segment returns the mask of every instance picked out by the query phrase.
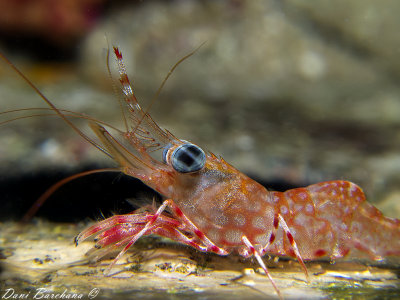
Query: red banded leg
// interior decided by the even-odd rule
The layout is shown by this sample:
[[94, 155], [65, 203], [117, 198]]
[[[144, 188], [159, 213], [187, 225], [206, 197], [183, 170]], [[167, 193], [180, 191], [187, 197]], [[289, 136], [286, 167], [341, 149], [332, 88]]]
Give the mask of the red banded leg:
[[284, 299], [280, 292], [275, 282], [269, 272], [261, 257], [260, 252], [255, 249], [255, 248], [246, 236], [242, 236], [242, 240], [245, 245], [246, 245], [247, 249], [245, 250], [248, 250], [241, 255], [243, 255], [247, 257], [253, 255], [257, 260], [259, 264], [266, 274], [274, 288], [278, 295], [280, 299]]
[[191, 238], [186, 235], [188, 233], [177, 228], [171, 227], [161, 226], [156, 228], [155, 228], [152, 233], [157, 234], [157, 235], [169, 238], [172, 240], [185, 244], [194, 248], [202, 252], [207, 252], [208, 250], [207, 246], [201, 244], [201, 241], [194, 238]]
[[[101, 234], [103, 237], [96, 242], [95, 247], [97, 250], [91, 258], [92, 261], [97, 261], [106, 255], [116, 250], [121, 247], [127, 245], [131, 241], [133, 237], [139, 233], [144, 228], [144, 224], [135, 224], [131, 226], [127, 225], [129, 229], [120, 230], [121, 224], [115, 227], [108, 230]], [[148, 234], [151, 234], [153, 228], [151, 227]], [[105, 272], [108, 273], [110, 270], [109, 266]], [[114, 265], [116, 262], [115, 258], [111, 265]]]
[[[114, 249], [127, 243], [126, 238], [132, 237], [134, 235], [144, 228], [145, 224], [155, 216], [152, 214], [143, 215], [135, 214], [133, 215], [117, 215], [109, 218], [90, 227], [78, 235], [75, 242], [81, 242], [97, 232], [103, 231], [95, 237], [95, 248], [100, 249], [111, 245], [115, 245]], [[205, 252], [207, 251], [207, 247], [203, 245], [199, 241], [194, 238], [190, 238], [186, 235], [191, 233], [189, 232], [185, 232], [184, 226], [177, 220], [161, 214], [151, 229], [145, 234], [157, 234], [185, 244], [193, 247], [200, 251]]]
[[260, 255], [262, 256], [267, 253], [268, 249], [268, 248], [275, 240], [277, 230], [280, 224], [286, 235], [289, 241], [294, 253], [302, 268], [305, 274], [308, 281], [309, 279], [308, 271], [301, 256], [296, 243], [290, 231], [290, 230], [282, 216], [279, 214], [274, 215], [273, 228], [269, 239], [267, 243], [260, 251]]
[[110, 271], [114, 265], [120, 258], [137, 240], [144, 235], [146, 235], [149, 230], [151, 227], [157, 220], [161, 214], [170, 203], [172, 203], [172, 200], [168, 199], [167, 198], [157, 210], [156, 212], [141, 230], [135, 234], [120, 252], [110, 265], [107, 268], [105, 272], [106, 274], [110, 272]]
[[226, 250], [217, 246], [211, 241], [210, 241], [204, 233], [200, 230], [186, 217], [178, 206], [172, 201], [170, 201], [169, 205], [172, 209], [172, 211], [176, 217], [176, 218], [180, 220], [184, 226], [185, 230], [185, 231], [193, 233], [200, 241], [206, 247], [205, 250], [201, 250], [201, 251], [206, 252], [213, 252], [219, 255], [227, 255], [228, 253]]
[[273, 222], [273, 226], [271, 234], [269, 239], [265, 246], [260, 250], [260, 255], [263, 256], [267, 253], [268, 248], [275, 240], [277, 231], [279, 224], [279, 215], [277, 214], [275, 214]]
[[[95, 261], [130, 242], [132, 238], [144, 228], [145, 224], [135, 223], [120, 223], [112, 225], [112, 227], [100, 233], [95, 239], [96, 243], [94, 247], [98, 249], [91, 258], [91, 260]], [[145, 235], [155, 234], [161, 236], [169, 238], [173, 240], [190, 246], [205, 253], [208, 249], [197, 239], [186, 236], [189, 235], [194, 235], [185, 231], [184, 228], [180, 229], [179, 226], [180, 222], [162, 215], [160, 215], [156, 222], [148, 230]], [[154, 215], [148, 215], [146, 216], [141, 216], [148, 219]], [[115, 216], [119, 218], [124, 216]]]
[[[180, 229], [170, 223], [160, 222], [157, 221], [155, 225], [151, 226], [148, 230], [145, 235], [155, 234], [161, 236], [166, 237], [177, 242], [185, 244], [203, 252], [207, 252], [207, 247], [201, 244], [201, 241], [197, 240], [198, 239], [188, 237], [187, 234], [192, 235], [192, 234], [187, 232], [186, 233], [184, 229]], [[125, 238], [121, 239], [119, 234], [118, 236], [113, 235], [109, 236], [106, 231], [101, 234], [105, 236], [95, 245], [103, 246], [98, 244], [106, 244], [106, 248], [99, 250], [96, 254], [96, 256], [92, 259], [96, 260], [126, 244], [131, 240], [133, 235], [137, 234], [139, 232], [144, 228], [144, 224], [135, 224], [129, 232], [124, 232]], [[118, 240], [117, 242], [113, 242], [109, 240]], [[159, 218], [163, 216], [161, 215]], [[106, 240], [106, 242], [102, 241]]]
[[[77, 244], [81, 241], [99, 232], [101, 232], [96, 238], [96, 248], [104, 248], [94, 257], [97, 259], [124, 245], [124, 247], [118, 255], [108, 267], [105, 273], [108, 273], [119, 258], [142, 236], [154, 233], [159, 235], [168, 237], [172, 239], [191, 246], [203, 252], [213, 252], [222, 255], [228, 254], [228, 252], [212, 243], [181, 211], [172, 200], [167, 199], [163, 203], [154, 214], [136, 214], [116, 216], [112, 217], [90, 227], [78, 235], [76, 239]], [[169, 206], [174, 214], [174, 218], [167, 217], [161, 213]], [[186, 234], [197, 237], [195, 238], [189, 238]]]
[[278, 218], [280, 226], [281, 226], [285, 233], [288, 239], [296, 257], [300, 264], [306, 276], [307, 280], [308, 282], [309, 280], [309, 278], [308, 271], [301, 256], [296, 243], [292, 235], [288, 226], [283, 218], [280, 214], [278, 214]]
[[[143, 225], [150, 220], [154, 215], [150, 213], [142, 213], [138, 214], [132, 213], [131, 214], [121, 215], [116, 215], [99, 222], [79, 233], [75, 240], [76, 245], [97, 233], [102, 232], [95, 239], [95, 241], [99, 240], [106, 236], [109, 237], [115, 233], [120, 232], [124, 230], [127, 231], [129, 226], [130, 227]], [[167, 223], [173, 226], [179, 226], [180, 223], [176, 220], [163, 215], [162, 214], [161, 219], [163, 224]], [[102, 243], [104, 244], [99, 246], [106, 246], [109, 243]]]

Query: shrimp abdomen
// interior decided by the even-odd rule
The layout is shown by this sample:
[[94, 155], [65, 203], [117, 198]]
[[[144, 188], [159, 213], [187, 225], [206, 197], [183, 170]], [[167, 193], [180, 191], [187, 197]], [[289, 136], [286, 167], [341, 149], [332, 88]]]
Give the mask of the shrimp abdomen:
[[[347, 255], [367, 258], [375, 260], [380, 260], [386, 257], [400, 254], [400, 221], [386, 217], [376, 208], [365, 201], [365, 196], [360, 187], [348, 181], [339, 180], [319, 183], [303, 188], [289, 190], [283, 193], [274, 192], [275, 196], [280, 198], [280, 210], [298, 244], [299, 250], [303, 258], [309, 260], [326, 256], [332, 259], [339, 258]], [[275, 246], [275, 252], [290, 254], [290, 248], [286, 240]]]

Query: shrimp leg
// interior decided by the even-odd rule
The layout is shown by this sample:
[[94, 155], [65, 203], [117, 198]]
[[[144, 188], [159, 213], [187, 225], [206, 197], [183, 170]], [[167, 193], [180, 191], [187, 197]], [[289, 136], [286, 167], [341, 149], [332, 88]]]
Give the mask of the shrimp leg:
[[[208, 239], [182, 212], [174, 203], [171, 199], [164, 201], [154, 214], [134, 214], [122, 216], [114, 216], [90, 227], [78, 235], [75, 240], [77, 244], [81, 241], [101, 231], [104, 231], [96, 237], [97, 242], [95, 247], [99, 249], [105, 247], [101, 252], [96, 255], [96, 259], [101, 257], [119, 247], [124, 246], [124, 247], [113, 261], [107, 268], [106, 273], [110, 271], [113, 266], [130, 247], [142, 236], [155, 233], [189, 245], [203, 252], [207, 252], [211, 251], [220, 255], [228, 255], [227, 251], [217, 246]], [[168, 206], [175, 212], [175, 218], [170, 218], [162, 214]], [[190, 238], [186, 235], [193, 236], [197, 238]], [[105, 246], [112, 245], [109, 247]]]
[[246, 236], [242, 236], [242, 240], [245, 245], [246, 245], [247, 249], [241, 254], [247, 257], [254, 255], [259, 264], [266, 274], [274, 288], [278, 295], [281, 300], [284, 299], [279, 290], [275, 282], [269, 272], [261, 257], [261, 255], [260, 251], [256, 250], [252, 243], [249, 240]]

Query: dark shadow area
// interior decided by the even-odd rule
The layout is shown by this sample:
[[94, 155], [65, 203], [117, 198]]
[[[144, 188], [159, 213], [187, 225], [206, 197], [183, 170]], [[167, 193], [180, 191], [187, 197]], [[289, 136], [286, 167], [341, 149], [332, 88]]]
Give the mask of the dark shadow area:
[[[34, 216], [56, 222], [77, 222], [86, 218], [93, 219], [108, 217], [114, 214], [126, 214], [146, 204], [151, 204], [154, 198], [158, 206], [163, 199], [160, 195], [137, 179], [115, 172], [87, 175], [72, 181], [59, 188], [43, 205]], [[0, 189], [2, 196], [0, 208], [0, 221], [12, 220], [19, 221], [34, 203], [46, 190], [59, 181], [74, 174], [97, 168], [88, 166], [79, 170], [68, 172], [60, 170], [44, 171], [11, 177], [3, 174], [0, 178]], [[265, 182], [255, 179], [270, 190], [281, 191], [304, 185], [297, 185], [278, 179], [274, 181]]]
[[[35, 216], [56, 222], [76, 222], [87, 218], [96, 219], [117, 214], [129, 213], [143, 204], [143, 200], [136, 202], [128, 199], [149, 199], [150, 204], [153, 198], [161, 202], [161, 197], [155, 192], [138, 180], [120, 173], [112, 172], [107, 172], [86, 176], [72, 181], [59, 188], [43, 205], [38, 211]], [[2, 197], [0, 213], [0, 220], [12, 220], [19, 221], [39, 197], [49, 188], [54, 184], [63, 179], [74, 174], [95, 168], [86, 167], [75, 172], [55, 171], [43, 171], [38, 173], [26, 174], [16, 177], [1, 176], [0, 181], [0, 190], [3, 196]]]
[[22, 57], [29, 57], [38, 62], [72, 62], [78, 59], [80, 48], [78, 47], [80, 40], [74, 42], [66, 45], [57, 44], [41, 36], [28, 33], [22, 33], [8, 32], [0, 29], [0, 40], [2, 44], [3, 50], [14, 55], [19, 55]]

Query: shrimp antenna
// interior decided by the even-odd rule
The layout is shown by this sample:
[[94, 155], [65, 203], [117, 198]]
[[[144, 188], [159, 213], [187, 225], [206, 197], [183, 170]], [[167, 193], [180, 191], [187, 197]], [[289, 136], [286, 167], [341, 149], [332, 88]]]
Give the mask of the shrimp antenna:
[[25, 75], [2, 53], [0, 51], [0, 57], [24, 80], [42, 99], [54, 110], [56, 114], [62, 118], [71, 128], [87, 141], [102, 152], [111, 158], [113, 158], [110, 153], [109, 153], [102, 147], [86, 135], [66, 117], [62, 111], [60, 110], [49, 100], [47, 98]]
[[163, 80], [156, 93], [153, 97], [150, 103], [144, 111], [144, 113], [140, 120], [138, 122], [136, 126], [133, 131], [135, 132], [140, 125], [143, 120], [148, 113], [155, 102], [158, 98], [166, 82], [171, 75], [178, 66], [179, 65], [185, 60], [190, 57], [198, 51], [206, 42], [204, 42], [201, 44], [191, 52], [186, 55], [176, 62], [173, 66], [169, 71]]

